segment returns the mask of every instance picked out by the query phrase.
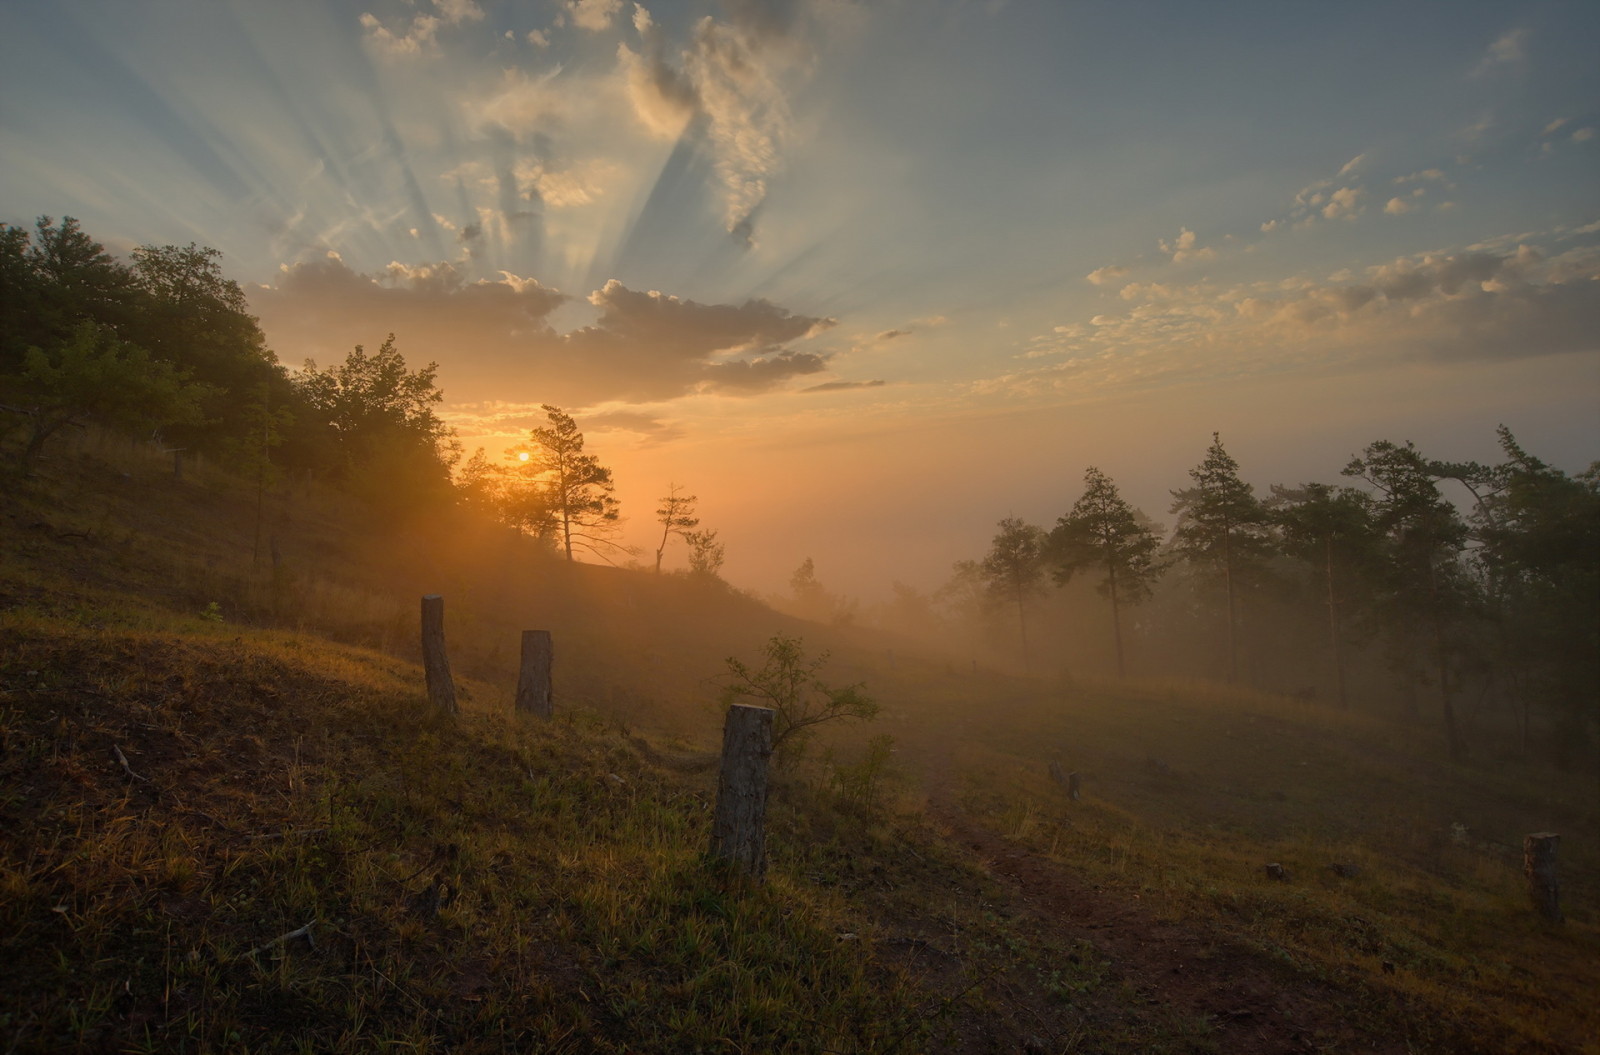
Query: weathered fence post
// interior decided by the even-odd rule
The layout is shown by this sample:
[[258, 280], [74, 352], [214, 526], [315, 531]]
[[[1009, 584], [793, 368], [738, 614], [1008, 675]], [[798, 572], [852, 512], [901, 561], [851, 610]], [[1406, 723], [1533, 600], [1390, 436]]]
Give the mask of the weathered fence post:
[[772, 752], [773, 709], [733, 704], [726, 715], [717, 800], [711, 835], [710, 852], [712, 856], [729, 862], [737, 872], [759, 879], [764, 874], [764, 821], [768, 782], [768, 761]]
[[446, 651], [443, 622], [445, 601], [441, 595], [426, 595], [421, 599], [421, 639], [428, 694], [434, 711], [453, 716], [459, 712]]
[[1563, 917], [1559, 904], [1559, 887], [1557, 879], [1556, 852], [1561, 836], [1555, 833], [1546, 832], [1527, 835], [1524, 841], [1524, 869], [1532, 899], [1537, 910], [1548, 922], [1562, 923]]
[[521, 660], [515, 700], [515, 710], [545, 717], [552, 715], [552, 680], [553, 646], [551, 633], [546, 630], [524, 630], [521, 641]]
[[1069, 798], [1073, 801], [1079, 801], [1081, 793], [1080, 780], [1080, 776], [1078, 772], [1074, 771], [1068, 774], [1068, 792]]

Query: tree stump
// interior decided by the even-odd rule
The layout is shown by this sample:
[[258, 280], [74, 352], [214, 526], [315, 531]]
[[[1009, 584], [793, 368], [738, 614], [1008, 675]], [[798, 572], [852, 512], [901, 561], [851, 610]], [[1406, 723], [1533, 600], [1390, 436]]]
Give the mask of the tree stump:
[[1530, 834], [1524, 839], [1524, 869], [1531, 897], [1536, 909], [1543, 918], [1552, 923], [1560, 923], [1564, 918], [1559, 905], [1556, 852], [1561, 836], [1556, 833], [1545, 832]]
[[515, 700], [515, 710], [543, 717], [551, 716], [553, 709], [552, 680], [553, 646], [551, 633], [546, 630], [526, 630], [522, 632], [521, 649], [521, 662]]
[[453, 716], [458, 713], [457, 699], [448, 661], [443, 628], [444, 600], [441, 595], [427, 595], [421, 599], [421, 639], [427, 688], [431, 704], [435, 713]]
[[1067, 779], [1067, 788], [1069, 798], [1073, 801], [1079, 801], [1081, 795], [1080, 780], [1080, 776], [1078, 772], [1074, 771], [1068, 774]]
[[717, 800], [710, 842], [710, 856], [729, 863], [736, 872], [758, 879], [764, 874], [764, 822], [768, 783], [768, 761], [772, 753], [773, 709], [744, 705], [731, 705], [725, 721]]

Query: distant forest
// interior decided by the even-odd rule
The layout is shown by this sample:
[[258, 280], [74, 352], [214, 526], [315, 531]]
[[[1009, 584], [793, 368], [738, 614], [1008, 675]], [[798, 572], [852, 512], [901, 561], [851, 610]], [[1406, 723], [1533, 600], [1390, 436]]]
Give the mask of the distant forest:
[[[985, 556], [957, 563], [949, 583], [931, 595], [897, 583], [893, 600], [866, 613], [824, 587], [809, 557], [797, 570], [781, 606], [811, 619], [868, 622], [923, 639], [960, 643], [1039, 676], [1096, 663], [1108, 673], [1197, 675], [1322, 698], [1340, 706], [1380, 696], [1414, 715], [1436, 714], [1452, 757], [1462, 758], [1484, 741], [1468, 727], [1515, 733], [1518, 749], [1544, 748], [1560, 761], [1591, 755], [1600, 731], [1600, 465], [1574, 476], [1540, 461], [1502, 427], [1497, 464], [1439, 461], [1406, 443], [1374, 441], [1350, 460], [1340, 481], [1276, 485], [1259, 495], [1217, 437], [1173, 497], [1170, 534], [1121, 498], [1114, 480], [1090, 466], [1075, 504], [1051, 527], [1005, 518]], [[23, 481], [62, 430], [92, 426], [150, 438], [169, 451], [193, 452], [267, 492], [292, 479], [317, 481], [385, 513], [451, 507], [493, 517], [563, 554], [619, 555], [611, 471], [584, 450], [582, 434], [564, 410], [546, 405], [547, 423], [499, 459], [480, 451], [464, 463], [454, 434], [435, 413], [442, 398], [434, 362], [411, 368], [391, 334], [372, 352], [358, 346], [340, 363], [290, 371], [272, 354], [237, 282], [223, 276], [219, 251], [199, 246], [144, 246], [118, 261], [71, 219], [42, 217], [32, 229], [0, 225], [0, 455], [7, 478]], [[656, 570], [671, 539], [686, 542], [692, 575], [715, 581], [724, 553], [715, 531], [699, 530], [693, 498], [673, 484], [654, 515], [662, 530]]]

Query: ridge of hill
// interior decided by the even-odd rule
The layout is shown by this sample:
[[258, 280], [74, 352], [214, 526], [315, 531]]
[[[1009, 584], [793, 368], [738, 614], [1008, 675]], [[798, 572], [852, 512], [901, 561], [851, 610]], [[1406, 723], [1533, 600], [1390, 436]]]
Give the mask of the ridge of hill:
[[[0, 589], [0, 1033], [9, 1051], [851, 1051], [1594, 1051], [1600, 959], [1593, 790], [1561, 775], [1456, 767], [1414, 730], [1272, 697], [1176, 683], [1054, 684], [964, 670], [863, 633], [799, 623], [718, 584], [550, 561], [507, 533], [449, 515], [381, 525], [330, 497], [303, 491], [258, 517], [253, 493], [218, 473], [180, 481], [144, 454], [113, 445], [50, 462], [41, 479], [4, 497]], [[772, 805], [768, 881], [741, 887], [703, 860], [715, 776], [666, 766], [662, 757], [715, 744], [717, 672], [779, 631], [833, 651], [828, 678], [863, 682], [885, 707], [880, 722], [826, 738], [811, 765], [786, 775]], [[456, 724], [427, 719], [416, 664], [416, 596], [445, 593], [452, 659], [467, 704]], [[1562, 827], [1567, 926], [1543, 927], [1526, 911], [1512, 846], [1522, 831]], [[557, 718], [532, 722], [509, 714], [516, 628], [543, 624], [557, 633]], [[1084, 776], [1084, 800], [1069, 803], [1044, 771], [1052, 757]], [[862, 745], [886, 727], [896, 739], [889, 772]], [[1283, 863], [1291, 879], [1264, 877], [1262, 862]]]

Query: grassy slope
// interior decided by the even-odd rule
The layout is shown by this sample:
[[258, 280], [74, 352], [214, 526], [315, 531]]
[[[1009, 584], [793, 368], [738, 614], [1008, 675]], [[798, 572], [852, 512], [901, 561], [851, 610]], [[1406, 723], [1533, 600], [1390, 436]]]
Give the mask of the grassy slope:
[[[900, 748], [899, 767], [931, 790], [934, 815], [860, 816], [810, 777], [794, 782], [775, 805], [772, 876], [762, 889], [733, 890], [699, 861], [708, 823], [709, 778], [655, 766], [626, 734], [640, 726], [686, 750], [711, 744], [719, 660], [797, 625], [737, 595], [631, 573], [537, 561], [505, 535], [468, 526], [345, 529], [351, 514], [302, 498], [268, 517], [282, 560], [251, 566], [254, 505], [216, 479], [178, 483], [132, 458], [57, 462], [44, 484], [8, 504], [0, 599], [0, 814], [9, 837], [0, 860], [0, 1034], [19, 1050], [370, 1050], [388, 1042], [413, 1050], [1010, 1050], [1035, 1033], [1059, 1050], [1230, 1050], [1212, 1021], [1174, 1018], [1128, 997], [1134, 979], [1080, 938], [1033, 919], [939, 833], [947, 806], [1104, 888], [1283, 966], [1283, 980], [1328, 979], [1350, 994], [1346, 1009], [1365, 1030], [1403, 1034], [1420, 1049], [1577, 1050], [1598, 1026], [1585, 995], [1600, 985], [1593, 795], [1556, 775], [1452, 767], [1418, 733], [1297, 705], [1180, 685], [1042, 687], [960, 672], [809, 626], [807, 640], [833, 645], [838, 680], [866, 679]], [[446, 593], [453, 662], [469, 693], [469, 714], [455, 729], [422, 723], [413, 645], [417, 595]], [[518, 627], [541, 625], [557, 632], [560, 720], [528, 726], [505, 717]], [[1560, 829], [1570, 925], [1552, 933], [1528, 920], [1508, 844], [1543, 827]], [[1051, 755], [1085, 774], [1086, 801], [1068, 805], [1043, 776]], [[1259, 869], [1269, 859], [1290, 867], [1292, 883], [1269, 883]], [[310, 921], [311, 936], [252, 951]], [[1363, 869], [1349, 881], [1324, 870], [1334, 859]], [[853, 758], [859, 734], [833, 744]], [[214, 601], [224, 622], [198, 617]]]

